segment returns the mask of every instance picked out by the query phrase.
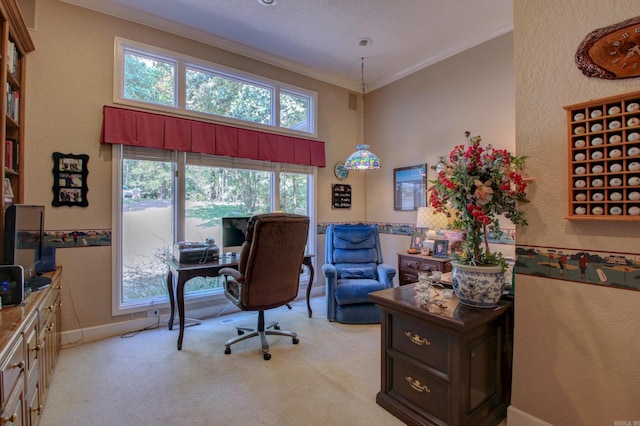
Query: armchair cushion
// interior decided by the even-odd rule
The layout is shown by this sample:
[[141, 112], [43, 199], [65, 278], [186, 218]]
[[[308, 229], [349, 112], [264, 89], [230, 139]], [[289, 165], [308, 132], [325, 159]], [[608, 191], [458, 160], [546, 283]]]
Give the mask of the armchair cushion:
[[341, 275], [342, 279], [374, 279], [375, 281], [376, 275], [375, 277], [374, 269], [370, 267], [362, 267], [358, 268], [342, 268]]
[[346, 305], [364, 303], [370, 303], [369, 293], [387, 288], [384, 284], [374, 279], [343, 279], [338, 281], [338, 285], [335, 291], [335, 300], [340, 305]]

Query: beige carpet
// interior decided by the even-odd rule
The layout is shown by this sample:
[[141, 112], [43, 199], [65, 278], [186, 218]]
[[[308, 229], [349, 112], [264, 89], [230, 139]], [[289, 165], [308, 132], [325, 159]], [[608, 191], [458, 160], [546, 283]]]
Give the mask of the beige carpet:
[[301, 342], [294, 346], [289, 337], [269, 336], [272, 359], [265, 362], [261, 355], [259, 339], [252, 339], [233, 345], [231, 355], [224, 355], [224, 341], [236, 335], [235, 325], [255, 326], [258, 316], [253, 313], [240, 313], [207, 319], [199, 325], [186, 328], [182, 351], [176, 351], [177, 327], [170, 332], [163, 323], [159, 328], [142, 332], [130, 338], [115, 337], [62, 350], [53, 377], [40, 426], [77, 425], [347, 425], [403, 425], [400, 421], [375, 403], [375, 398], [380, 386], [380, 325], [347, 325], [327, 322], [323, 298], [315, 298], [312, 303], [314, 318], [308, 319], [305, 301], [295, 301], [291, 311], [282, 308], [266, 311], [266, 320], [280, 320], [282, 329], [296, 331]]

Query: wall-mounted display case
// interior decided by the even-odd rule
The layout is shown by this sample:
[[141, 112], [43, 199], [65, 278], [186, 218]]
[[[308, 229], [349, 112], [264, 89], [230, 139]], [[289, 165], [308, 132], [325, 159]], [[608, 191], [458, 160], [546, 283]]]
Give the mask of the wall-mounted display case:
[[564, 107], [568, 114], [569, 206], [568, 219], [631, 221], [640, 221], [640, 91], [568, 106]]

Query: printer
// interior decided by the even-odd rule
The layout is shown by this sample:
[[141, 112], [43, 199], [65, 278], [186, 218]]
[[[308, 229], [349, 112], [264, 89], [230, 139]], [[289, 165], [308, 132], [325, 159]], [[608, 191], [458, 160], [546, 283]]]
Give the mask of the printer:
[[174, 260], [182, 264], [190, 264], [205, 263], [219, 260], [219, 249], [212, 238], [208, 238], [203, 242], [179, 242], [174, 245], [173, 254]]

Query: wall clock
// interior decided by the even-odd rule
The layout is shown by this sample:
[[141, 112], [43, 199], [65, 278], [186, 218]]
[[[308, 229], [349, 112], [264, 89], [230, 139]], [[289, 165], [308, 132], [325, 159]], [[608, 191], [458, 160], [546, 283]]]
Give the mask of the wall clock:
[[575, 57], [576, 64], [585, 76], [606, 79], [620, 79], [640, 76], [640, 16], [638, 16], [607, 27], [595, 30], [588, 34], [578, 48]]
[[334, 173], [337, 179], [342, 180], [344, 180], [348, 175], [348, 169], [346, 169], [345, 164], [344, 162], [337, 162], [334, 168]]

